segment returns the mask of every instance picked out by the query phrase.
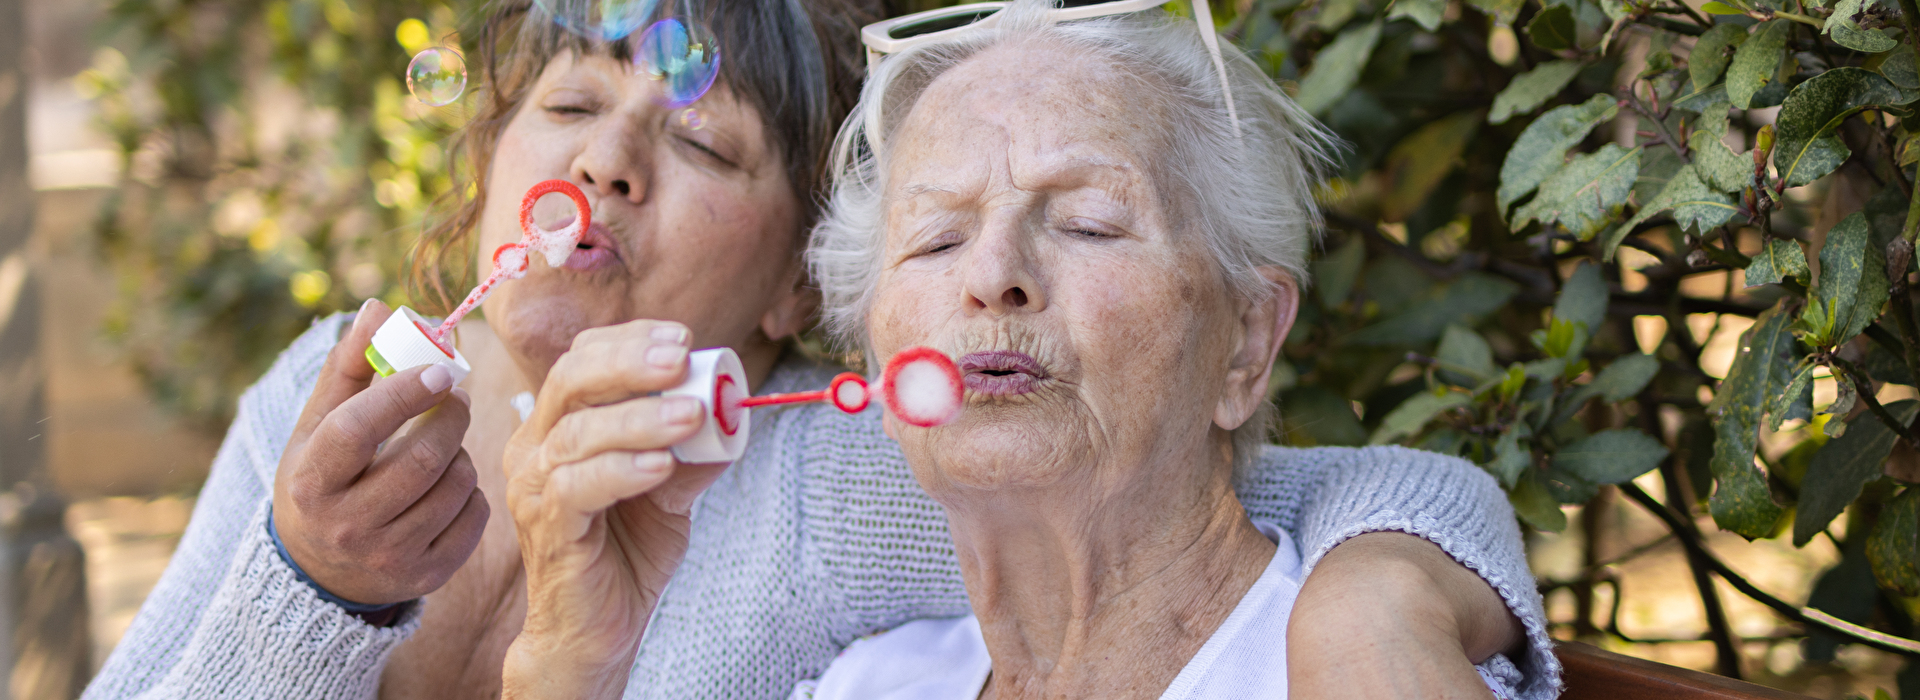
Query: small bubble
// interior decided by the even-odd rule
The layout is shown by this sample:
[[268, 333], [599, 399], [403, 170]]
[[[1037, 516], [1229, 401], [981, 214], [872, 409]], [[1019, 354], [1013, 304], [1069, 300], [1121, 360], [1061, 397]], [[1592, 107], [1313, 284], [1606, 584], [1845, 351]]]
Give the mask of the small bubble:
[[624, 38], [645, 24], [653, 13], [658, 0], [535, 0], [535, 4], [559, 26], [591, 41], [616, 41]]
[[444, 106], [457, 100], [465, 90], [467, 76], [463, 55], [451, 47], [434, 47], [419, 52], [410, 62], [407, 72], [407, 83], [409, 91], [421, 103], [430, 106]]
[[679, 120], [682, 126], [690, 130], [700, 130], [704, 125], [704, 117], [695, 108], [688, 108], [683, 110], [679, 114]]

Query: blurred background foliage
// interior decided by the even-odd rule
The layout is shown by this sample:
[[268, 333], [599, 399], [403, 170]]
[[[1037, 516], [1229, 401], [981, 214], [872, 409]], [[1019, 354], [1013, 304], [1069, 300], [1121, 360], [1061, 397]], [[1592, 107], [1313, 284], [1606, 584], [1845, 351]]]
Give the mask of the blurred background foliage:
[[120, 283], [120, 300], [108, 327], [154, 395], [204, 426], [221, 429], [234, 413], [234, 400], [315, 317], [349, 308], [372, 296], [402, 304], [406, 255], [429, 207], [452, 188], [447, 139], [468, 113], [463, 103], [429, 108], [410, 98], [403, 80], [411, 54], [431, 46], [459, 47], [458, 19], [472, 11], [438, 2], [349, 3], [344, 0], [115, 0], [102, 35], [128, 50], [100, 49], [93, 68], [77, 79], [83, 94], [96, 98], [102, 124], [124, 157], [123, 182], [98, 217], [96, 236]]
[[[1741, 656], [1713, 578], [1770, 607], [1804, 639], [1805, 659], [1830, 662], [1845, 644], [1913, 656], [1920, 583], [1920, 456], [1914, 428], [1920, 355], [1912, 298], [1914, 174], [1920, 12], [1910, 0], [1434, 0], [1244, 0], [1214, 3], [1218, 24], [1350, 145], [1322, 194], [1329, 222], [1312, 289], [1273, 381], [1284, 418], [1278, 439], [1295, 445], [1409, 444], [1474, 460], [1501, 481], [1530, 532], [1554, 532], [1618, 499], [1660, 519], [1670, 533], [1604, 562], [1590, 544], [1580, 576], [1542, 580], [1543, 590], [1572, 590], [1578, 609], [1562, 633], [1634, 641], [1617, 623], [1621, 591], [1609, 568], [1669, 540], [1683, 544], [1721, 674], [1739, 675]], [[81, 79], [126, 159], [124, 185], [99, 216], [98, 239], [124, 286], [110, 329], [157, 396], [214, 428], [231, 416], [234, 398], [311, 319], [377, 296], [399, 304], [406, 252], [431, 204], [455, 187], [445, 146], [465, 107], [428, 108], [408, 98], [402, 78], [410, 54], [433, 45], [456, 46], [476, 7], [425, 2], [121, 0], [112, 6], [114, 44]], [[1779, 600], [1746, 580], [1709, 550], [1695, 513], [1745, 538], [1826, 539], [1843, 555], [1803, 606]], [[1920, 698], [1920, 664], [1908, 663], [1898, 690]], [[951, 3], [901, 0], [898, 13]], [[1611, 585], [1613, 611], [1596, 608]]]

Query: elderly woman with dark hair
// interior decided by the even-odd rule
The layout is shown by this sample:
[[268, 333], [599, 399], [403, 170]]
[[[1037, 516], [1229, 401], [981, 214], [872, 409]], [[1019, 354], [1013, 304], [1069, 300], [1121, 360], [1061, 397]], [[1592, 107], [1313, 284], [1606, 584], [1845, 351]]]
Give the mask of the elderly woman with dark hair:
[[[871, 47], [897, 52], [877, 61], [836, 149], [837, 185], [809, 253], [832, 331], [873, 365], [911, 346], [930, 346], [957, 358], [965, 388], [965, 407], [954, 423], [926, 429], [884, 418], [921, 488], [942, 507], [971, 611], [936, 610], [850, 645], [820, 676], [795, 687], [794, 698], [924, 700], [986, 697], [1171, 698], [1474, 696], [1552, 697], [1558, 682], [1539, 623], [1539, 598], [1517, 557], [1483, 564], [1448, 620], [1408, 619], [1399, 635], [1434, 653], [1346, 665], [1354, 647], [1323, 616], [1293, 616], [1306, 576], [1327, 550], [1319, 535], [1297, 544], [1289, 507], [1258, 495], [1262, 477], [1337, 463], [1353, 471], [1389, 464], [1470, 465], [1401, 448], [1264, 450], [1269, 371], [1292, 322], [1318, 217], [1309, 191], [1329, 139], [1246, 58], [1162, 14], [1069, 7], [1028, 0], [938, 12], [988, 20], [903, 41], [891, 23], [867, 29]], [[528, 560], [529, 618], [505, 666], [507, 697], [606, 697], [627, 682], [623, 653], [644, 634], [644, 613], [678, 563], [630, 544], [638, 514], [603, 504], [653, 487], [636, 478], [596, 503], [570, 493], [595, 470], [536, 467], [515, 473], [509, 499]], [[1508, 557], [1519, 553], [1519, 532], [1495, 483], [1480, 474], [1424, 495], [1490, 518], [1483, 536]], [[801, 542], [879, 529], [892, 509], [878, 508], [802, 525]], [[915, 590], [870, 585], [884, 570], [847, 572], [865, 606], [913, 601]], [[919, 537], [901, 540], [901, 563], [925, 566]], [[1506, 604], [1528, 620], [1528, 634], [1501, 612]], [[937, 575], [920, 567], [893, 575]]]

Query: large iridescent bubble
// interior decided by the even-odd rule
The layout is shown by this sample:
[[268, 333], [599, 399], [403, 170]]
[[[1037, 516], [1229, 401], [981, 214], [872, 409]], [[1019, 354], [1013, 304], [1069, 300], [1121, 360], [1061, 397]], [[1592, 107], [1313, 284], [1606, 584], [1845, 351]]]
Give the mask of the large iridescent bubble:
[[665, 102], [675, 107], [683, 107], [696, 101], [708, 91], [718, 74], [720, 51], [715, 34], [697, 22], [688, 23], [676, 18], [667, 18], [654, 23], [643, 33], [634, 53], [634, 62], [652, 77], [664, 81]]
[[612, 42], [625, 38], [648, 23], [652, 18], [658, 0], [535, 0], [536, 5], [562, 27], [592, 41]]
[[455, 49], [448, 47], [434, 47], [423, 50], [412, 59], [408, 67], [406, 81], [410, 93], [423, 104], [430, 106], [443, 106], [457, 100], [463, 92], [467, 81], [467, 74], [462, 55]]

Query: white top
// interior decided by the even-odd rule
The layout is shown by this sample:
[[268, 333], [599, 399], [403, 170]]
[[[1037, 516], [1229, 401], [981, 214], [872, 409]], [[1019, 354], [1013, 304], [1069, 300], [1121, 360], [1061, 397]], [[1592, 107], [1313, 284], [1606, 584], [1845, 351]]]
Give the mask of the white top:
[[[804, 681], [797, 685], [791, 700], [975, 700], [982, 692], [992, 664], [976, 617], [915, 620], [895, 629], [852, 642], [817, 681]], [[1255, 521], [1255, 526], [1277, 544], [1276, 552], [1257, 581], [1236, 604], [1232, 612], [1162, 694], [1162, 700], [1283, 700], [1287, 697], [1286, 634], [1290, 613], [1304, 577], [1299, 549], [1287, 532], [1274, 523]]]

